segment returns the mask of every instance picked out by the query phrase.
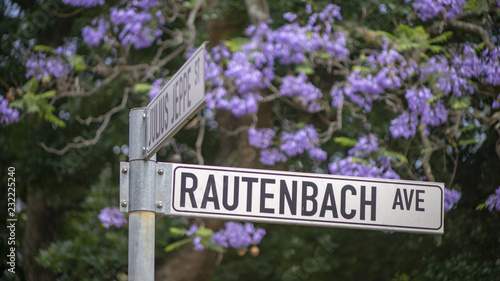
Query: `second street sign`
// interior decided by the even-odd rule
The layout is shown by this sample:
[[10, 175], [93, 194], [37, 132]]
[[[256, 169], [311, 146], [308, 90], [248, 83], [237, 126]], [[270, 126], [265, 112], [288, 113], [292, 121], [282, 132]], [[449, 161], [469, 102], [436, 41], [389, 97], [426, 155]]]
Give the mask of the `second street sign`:
[[194, 217], [205, 217], [263, 222], [362, 229], [439, 234], [443, 233], [443, 215], [444, 187], [443, 183], [349, 177], [321, 174], [303, 173], [182, 164], [158, 163], [163, 172], [156, 186], [166, 203], [163, 209], [166, 214], [170, 215]]
[[158, 151], [168, 139], [172, 137], [193, 116], [205, 105], [205, 43], [194, 52], [194, 53], [188, 60], [168, 82], [161, 90], [157, 96], [149, 103], [146, 109], [147, 114], [146, 133], [145, 131], [146, 143], [146, 159], [148, 159]]

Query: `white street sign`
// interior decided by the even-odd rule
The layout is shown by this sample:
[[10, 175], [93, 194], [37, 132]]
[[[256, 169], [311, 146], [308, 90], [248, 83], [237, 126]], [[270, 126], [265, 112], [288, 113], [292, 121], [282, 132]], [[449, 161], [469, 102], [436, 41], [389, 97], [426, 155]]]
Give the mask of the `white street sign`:
[[203, 43], [161, 90], [157, 96], [149, 103], [146, 109], [147, 119], [146, 130], [145, 134], [146, 138], [146, 159], [148, 159], [153, 155], [176, 133], [205, 105], [205, 45]]
[[157, 178], [157, 195], [166, 202], [162, 212], [168, 215], [195, 217], [204, 217], [261, 222], [378, 230], [438, 234], [443, 234], [443, 217], [444, 187], [443, 183], [336, 176], [332, 175], [264, 170], [167, 163], [157, 163], [162, 172], [162, 176]]

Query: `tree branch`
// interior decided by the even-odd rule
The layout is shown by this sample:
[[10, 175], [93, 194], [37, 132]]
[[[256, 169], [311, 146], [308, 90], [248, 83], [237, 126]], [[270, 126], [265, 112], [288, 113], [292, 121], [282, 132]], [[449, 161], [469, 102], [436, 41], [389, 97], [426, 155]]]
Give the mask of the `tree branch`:
[[418, 125], [418, 130], [421, 137], [422, 142], [424, 146], [424, 155], [422, 161], [422, 167], [423, 165], [425, 175], [429, 181], [435, 181], [435, 178], [432, 173], [432, 169], [430, 163], [430, 159], [433, 152], [432, 145], [430, 141], [425, 132], [427, 125], [422, 123]]
[[107, 113], [99, 117], [95, 118], [88, 118], [83, 122], [89, 124], [92, 122], [97, 122], [94, 120], [99, 120], [103, 122], [97, 131], [94, 138], [89, 140], [81, 136], [76, 137], [73, 142], [69, 143], [61, 149], [57, 149], [49, 147], [43, 142], [38, 143], [45, 151], [59, 155], [63, 155], [71, 149], [74, 148], [79, 148], [88, 147], [96, 144], [100, 139], [102, 134], [108, 125], [111, 118], [113, 114], [120, 111], [125, 108], [128, 97], [128, 90], [126, 90], [122, 100], [121, 104], [107, 112]]

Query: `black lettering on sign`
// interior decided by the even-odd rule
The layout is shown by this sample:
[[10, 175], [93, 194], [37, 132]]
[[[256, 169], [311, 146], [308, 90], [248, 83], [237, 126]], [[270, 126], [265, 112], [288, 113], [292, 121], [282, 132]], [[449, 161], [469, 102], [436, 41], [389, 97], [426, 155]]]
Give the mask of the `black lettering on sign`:
[[[305, 216], [313, 216], [317, 211], [317, 203], [316, 198], [318, 194], [318, 188], [316, 184], [312, 182], [304, 181], [302, 184], [302, 215]], [[311, 210], [307, 210], [307, 203], [309, 200], [312, 204], [312, 208]], [[307, 194], [308, 187], [312, 187], [312, 194], [310, 195]]]
[[371, 208], [371, 221], [375, 221], [376, 219], [376, 187], [372, 185], [371, 192], [371, 201], [369, 201], [365, 199], [366, 195], [366, 188], [365, 186], [361, 186], [360, 211], [360, 218], [361, 220], [365, 220], [365, 208], [368, 204]]
[[260, 212], [263, 213], [274, 213], [274, 209], [265, 207], [265, 199], [268, 198], [274, 198], [274, 194], [272, 193], [266, 193], [266, 184], [274, 184], [276, 180], [272, 179], [267, 179], [263, 178], [261, 181], [261, 185], [260, 202]]
[[237, 176], [234, 177], [234, 185], [233, 204], [229, 206], [228, 199], [228, 176], [224, 176], [223, 181], [224, 179], [223, 188], [223, 205], [226, 210], [234, 210], [237, 208], [239, 201], [238, 203], [239, 193], [239, 177]]
[[424, 208], [420, 208], [420, 204], [421, 202], [423, 203], [424, 201], [425, 200], [420, 198], [420, 194], [423, 193], [421, 194], [425, 193], [425, 190], [417, 190], [416, 193], [416, 211], [425, 211], [425, 209]]
[[356, 214], [356, 210], [352, 209], [350, 213], [347, 213], [346, 210], [346, 196], [347, 191], [350, 191], [352, 195], [356, 195], [356, 189], [351, 185], [346, 185], [342, 188], [341, 193], [341, 214], [344, 218], [348, 219], [352, 219]]
[[337, 208], [333, 191], [333, 187], [331, 183], [328, 183], [326, 189], [320, 213], [320, 217], [324, 217], [327, 210], [331, 210], [333, 218], [338, 218]]
[[252, 206], [252, 187], [253, 183], [257, 183], [258, 182], [258, 178], [243, 177], [242, 180], [243, 182], [247, 182], [247, 206], [246, 210], [247, 212], [251, 212]]
[[297, 181], [293, 181], [292, 184], [292, 194], [290, 195], [287, 185], [285, 180], [281, 180], [280, 183], [280, 203], [279, 212], [280, 214], [284, 214], [285, 197], [288, 204], [290, 211], [292, 215], [296, 215], [297, 205]]
[[[196, 175], [189, 173], [185, 172], [181, 173], [181, 178], [180, 199], [180, 205], [181, 207], [185, 207], [185, 203], [186, 193], [188, 193], [193, 208], [197, 208], [197, 206], [194, 195], [194, 191], [196, 190], [198, 185], [198, 181]], [[187, 177], [191, 178], [192, 182], [192, 186], [189, 188], [187, 188]]]
[[[401, 210], [410, 210], [413, 201], [414, 193], [416, 198], [415, 201], [416, 201], [415, 210], [418, 211], [425, 211], [425, 209], [420, 207], [420, 203], [424, 203], [424, 199], [420, 199], [420, 194], [425, 193], [425, 190], [418, 190], [410, 189], [410, 191], [406, 190], [408, 189], [403, 189], [403, 195], [401, 192], [401, 188], [397, 188], [393, 203], [392, 209], [396, 209], [397, 206]], [[403, 199], [404, 196], [404, 201]]]
[[[208, 202], [213, 202], [214, 204], [214, 208], [218, 210], [220, 209], [217, 192], [214, 176], [213, 174], [210, 174], [208, 178], [207, 183], [202, 201], [201, 208], [205, 209]], [[210, 196], [210, 195], [210, 190], [212, 194], [212, 196]]]

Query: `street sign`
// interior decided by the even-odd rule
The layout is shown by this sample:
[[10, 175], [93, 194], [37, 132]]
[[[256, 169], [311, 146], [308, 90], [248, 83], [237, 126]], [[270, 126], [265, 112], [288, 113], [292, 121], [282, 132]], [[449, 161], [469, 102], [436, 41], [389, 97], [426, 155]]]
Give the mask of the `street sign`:
[[333, 175], [222, 167], [166, 163], [158, 163], [158, 167], [162, 172], [162, 176], [157, 178], [157, 191], [166, 203], [162, 208], [165, 214], [170, 215], [192, 217], [204, 217], [262, 222], [360, 229], [438, 234], [443, 234], [443, 218], [444, 184], [440, 183], [337, 176]]
[[202, 44], [188, 60], [161, 90], [157, 96], [149, 103], [146, 109], [147, 122], [145, 135], [146, 139], [146, 159], [150, 158], [173, 136], [205, 105], [205, 44]]

